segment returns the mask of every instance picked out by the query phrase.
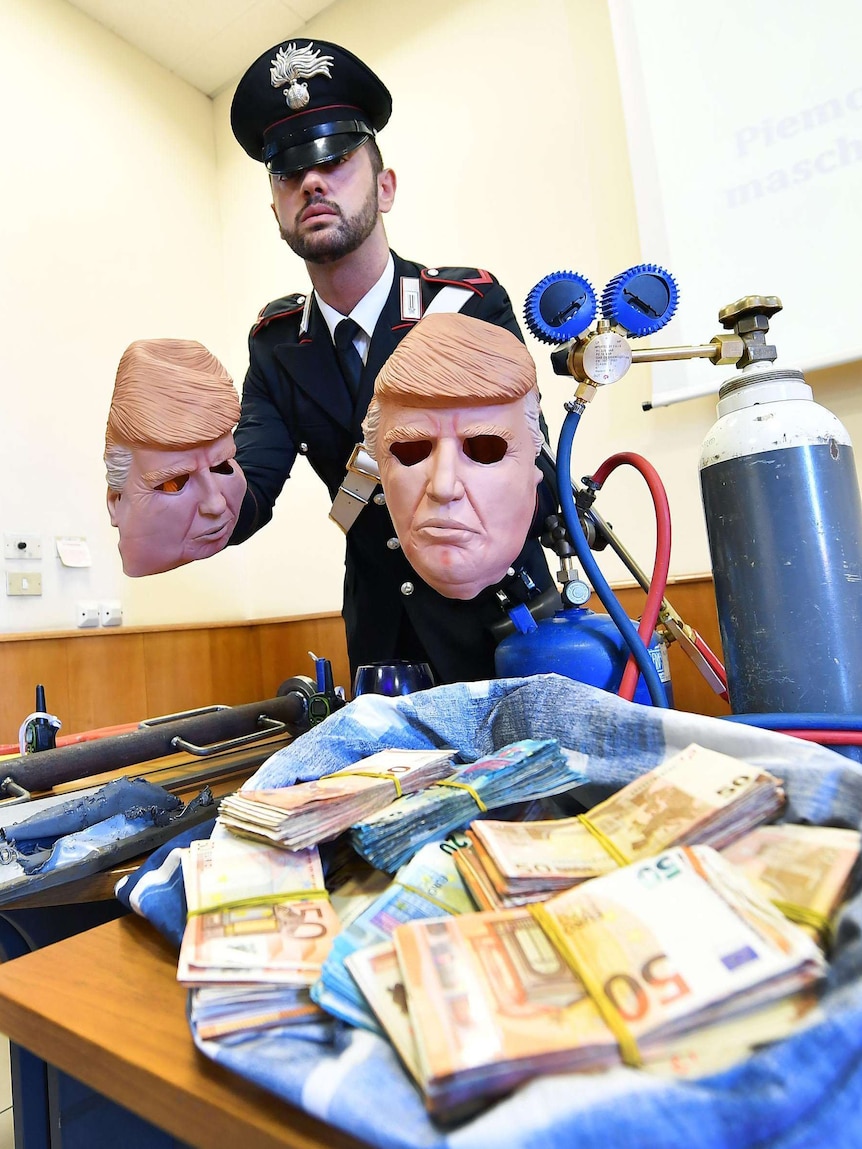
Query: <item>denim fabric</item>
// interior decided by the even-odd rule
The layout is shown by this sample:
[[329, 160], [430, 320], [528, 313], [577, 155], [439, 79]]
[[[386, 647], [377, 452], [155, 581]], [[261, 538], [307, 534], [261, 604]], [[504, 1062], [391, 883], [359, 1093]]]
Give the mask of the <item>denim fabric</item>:
[[[385, 1040], [334, 1021], [302, 1030], [285, 1029], [225, 1042], [196, 1041], [203, 1054], [380, 1149], [694, 1149], [857, 1149], [862, 1143], [862, 897], [858, 876], [842, 913], [823, 1006], [825, 1018], [807, 1031], [758, 1052], [738, 1067], [706, 1079], [667, 1081], [624, 1067], [597, 1074], [563, 1074], [540, 1077], [454, 1130], [436, 1126], [426, 1114], [418, 1093]], [[862, 767], [843, 756], [787, 736], [709, 718], [640, 706], [555, 675], [449, 686], [397, 699], [363, 696], [266, 761], [251, 783], [268, 787], [319, 777], [384, 747], [456, 747], [464, 761], [471, 761], [522, 737], [553, 737], [578, 754], [595, 802], [692, 742], [738, 757], [778, 775], [786, 783], [788, 820], [859, 828], [862, 817]], [[127, 882], [124, 898], [160, 928], [181, 920], [176, 872], [162, 858]]]

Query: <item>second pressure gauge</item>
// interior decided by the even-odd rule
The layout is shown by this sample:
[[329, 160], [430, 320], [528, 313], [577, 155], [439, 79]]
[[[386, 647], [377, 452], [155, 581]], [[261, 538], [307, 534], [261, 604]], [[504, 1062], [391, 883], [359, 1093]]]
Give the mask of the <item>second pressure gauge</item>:
[[615, 276], [604, 289], [601, 301], [603, 318], [622, 328], [632, 337], [641, 337], [655, 333], [667, 324], [675, 312], [678, 300], [678, 289], [672, 274], [655, 264], [643, 264], [631, 268]]

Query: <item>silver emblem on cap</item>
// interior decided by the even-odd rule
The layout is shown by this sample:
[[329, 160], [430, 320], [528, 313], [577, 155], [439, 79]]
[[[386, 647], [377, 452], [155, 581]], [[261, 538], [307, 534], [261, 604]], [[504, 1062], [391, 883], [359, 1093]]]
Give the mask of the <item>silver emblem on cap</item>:
[[299, 49], [293, 41], [284, 48], [280, 48], [271, 62], [271, 85], [276, 88], [288, 85], [284, 93], [288, 106], [293, 110], [300, 110], [309, 103], [310, 97], [307, 84], [301, 81], [320, 75], [331, 78], [332, 56], [321, 56], [319, 49], [314, 51], [312, 41], [305, 47]]

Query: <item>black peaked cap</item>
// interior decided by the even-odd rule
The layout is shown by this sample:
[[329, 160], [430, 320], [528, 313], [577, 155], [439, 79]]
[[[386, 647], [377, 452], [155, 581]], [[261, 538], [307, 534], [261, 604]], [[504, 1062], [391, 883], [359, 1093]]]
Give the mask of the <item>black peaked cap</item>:
[[321, 40], [294, 39], [277, 44], [258, 58], [242, 76], [231, 104], [231, 124], [234, 135], [250, 157], [265, 164], [273, 174], [288, 174], [338, 158], [352, 150], [385, 126], [391, 115], [392, 103], [389, 91], [371, 69], [346, 48]]

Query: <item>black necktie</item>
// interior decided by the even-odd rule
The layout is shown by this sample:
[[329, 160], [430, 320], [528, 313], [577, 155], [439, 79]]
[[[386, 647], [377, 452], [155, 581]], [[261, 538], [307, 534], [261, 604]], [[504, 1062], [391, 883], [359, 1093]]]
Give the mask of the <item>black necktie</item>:
[[349, 318], [340, 320], [335, 329], [334, 342], [336, 355], [345, 381], [351, 396], [354, 400], [358, 397], [360, 380], [363, 364], [361, 356], [353, 341], [360, 328], [356, 321]]

